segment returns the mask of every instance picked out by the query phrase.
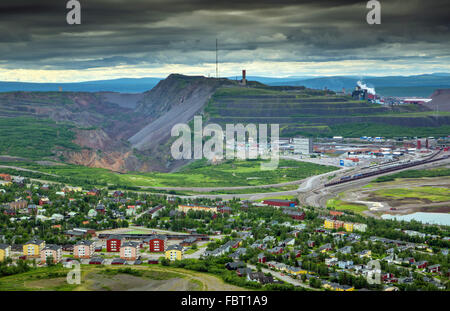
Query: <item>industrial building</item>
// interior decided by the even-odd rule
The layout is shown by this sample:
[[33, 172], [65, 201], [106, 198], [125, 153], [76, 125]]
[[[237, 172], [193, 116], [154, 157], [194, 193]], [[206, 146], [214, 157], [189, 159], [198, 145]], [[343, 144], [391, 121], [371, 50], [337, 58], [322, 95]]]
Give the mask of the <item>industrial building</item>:
[[295, 138], [293, 139], [294, 153], [299, 154], [312, 154], [313, 152], [313, 146], [312, 139], [310, 138]]

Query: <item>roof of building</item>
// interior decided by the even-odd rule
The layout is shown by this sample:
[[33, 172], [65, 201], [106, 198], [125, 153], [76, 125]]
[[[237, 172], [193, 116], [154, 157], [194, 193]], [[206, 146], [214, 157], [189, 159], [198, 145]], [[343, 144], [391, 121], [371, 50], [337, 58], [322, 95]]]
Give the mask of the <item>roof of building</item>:
[[34, 238], [25, 243], [26, 244], [35, 244], [39, 245], [44, 242], [44, 241], [37, 238]]
[[85, 245], [89, 246], [95, 243], [94, 242], [94, 241], [87, 240], [83, 240], [78, 242], [74, 245]]
[[48, 246], [47, 244], [43, 250], [52, 250], [56, 251], [60, 249], [62, 249], [62, 247], [58, 245], [52, 244], [48, 244]]
[[179, 245], [170, 245], [167, 249], [166, 251], [175, 250], [182, 251], [183, 247]]

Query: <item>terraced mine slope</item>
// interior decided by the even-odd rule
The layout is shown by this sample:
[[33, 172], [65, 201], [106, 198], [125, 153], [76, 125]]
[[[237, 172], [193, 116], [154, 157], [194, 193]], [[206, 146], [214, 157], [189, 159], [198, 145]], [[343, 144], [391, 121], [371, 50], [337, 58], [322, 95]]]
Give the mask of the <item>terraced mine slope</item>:
[[299, 134], [314, 136], [324, 136], [337, 135], [336, 130], [344, 125], [351, 127], [355, 125], [360, 126], [364, 124], [390, 126], [410, 127], [414, 128], [427, 127], [439, 128], [441, 126], [450, 124], [450, 114], [442, 111], [437, 117], [429, 108], [419, 105], [412, 105], [392, 107], [385, 107], [377, 104], [373, 104], [363, 101], [353, 100], [348, 96], [337, 96], [317, 90], [301, 89], [281, 90], [276, 87], [256, 88], [249, 88], [236, 87], [232, 88], [221, 88], [215, 92], [208, 104], [205, 111], [211, 122], [223, 125], [227, 123], [279, 123], [283, 136], [293, 136]]

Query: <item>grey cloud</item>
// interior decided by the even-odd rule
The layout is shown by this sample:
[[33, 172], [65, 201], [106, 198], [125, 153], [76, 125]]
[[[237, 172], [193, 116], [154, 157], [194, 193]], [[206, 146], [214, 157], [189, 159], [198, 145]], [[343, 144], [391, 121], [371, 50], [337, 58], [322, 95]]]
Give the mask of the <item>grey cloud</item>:
[[[353, 59], [393, 60], [402, 58], [408, 60], [420, 58], [427, 59], [449, 55], [450, 45], [450, 22], [447, 17], [449, 5], [447, 0], [429, 1], [382, 1], [382, 25], [368, 25], [365, 21], [366, 1], [356, 0], [290, 0], [262, 1], [161, 0], [157, 1], [129, 0], [114, 1], [100, 0], [80, 1], [82, 5], [82, 25], [70, 26], [65, 23], [65, 0], [40, 1], [30, 0], [2, 0], [0, 4], [0, 61], [6, 68], [37, 68], [78, 69], [124, 65], [148, 65], [168, 63], [197, 64], [214, 61], [215, 37], [219, 38], [221, 61], [253, 61], [257, 55], [258, 60], [296, 61], [323, 61]], [[419, 52], [426, 51], [427, 56], [407, 56], [413, 51]]]

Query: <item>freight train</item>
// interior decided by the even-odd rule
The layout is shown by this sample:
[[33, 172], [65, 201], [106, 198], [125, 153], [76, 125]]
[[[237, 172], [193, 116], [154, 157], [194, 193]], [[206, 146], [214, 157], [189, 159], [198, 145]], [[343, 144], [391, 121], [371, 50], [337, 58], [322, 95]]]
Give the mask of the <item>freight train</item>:
[[387, 167], [373, 171], [362, 173], [357, 174], [350, 176], [344, 176], [338, 181], [333, 182], [325, 184], [324, 186], [327, 187], [344, 183], [364, 178], [378, 175], [399, 170], [420, 165], [435, 162], [440, 160], [447, 159], [450, 155], [445, 155], [441, 157], [436, 157], [442, 152], [442, 148], [438, 152], [432, 155], [426, 159], [421, 160], [413, 161], [402, 162], [401, 164], [395, 163], [397, 164], [387, 166]]

